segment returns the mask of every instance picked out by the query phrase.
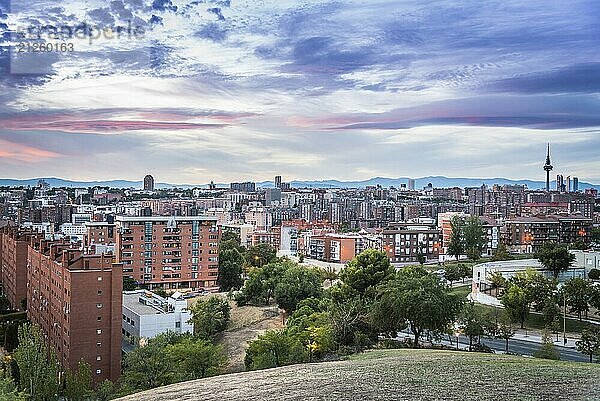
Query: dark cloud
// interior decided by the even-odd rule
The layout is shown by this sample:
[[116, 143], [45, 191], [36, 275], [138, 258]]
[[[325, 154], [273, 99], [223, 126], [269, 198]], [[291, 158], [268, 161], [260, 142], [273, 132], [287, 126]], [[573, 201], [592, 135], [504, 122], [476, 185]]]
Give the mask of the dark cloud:
[[500, 91], [529, 94], [544, 93], [600, 93], [600, 63], [586, 63], [568, 66], [563, 68], [523, 75], [512, 78], [503, 79], [497, 81], [491, 85], [493, 89]]
[[600, 108], [600, 101], [593, 96], [571, 96], [541, 95], [534, 97], [512, 96], [508, 97], [491, 96], [447, 100], [414, 107], [397, 109], [386, 113], [349, 115], [343, 118], [346, 124], [335, 126], [333, 130], [399, 130], [425, 126], [445, 125], [466, 126], [513, 127], [548, 130], [574, 129], [600, 126], [600, 116], [597, 112]]
[[343, 44], [334, 42], [331, 38], [323, 37], [311, 37], [297, 42], [292, 49], [292, 54], [293, 62], [283, 67], [284, 70], [289, 71], [309, 73], [328, 74], [335, 75], [353, 71], [366, 66], [372, 63], [372, 54], [371, 50], [364, 48], [344, 48]]
[[115, 23], [115, 17], [111, 13], [110, 8], [101, 8], [93, 10], [88, 12], [88, 16], [94, 20], [97, 24], [99, 22], [106, 25], [110, 25]]
[[225, 20], [225, 18], [222, 13], [221, 8], [217, 7], [212, 7], [214, 8], [209, 8], [207, 11], [217, 16], [218, 19], [222, 21], [223, 20]]
[[216, 23], [209, 23], [204, 25], [200, 30], [196, 32], [196, 36], [205, 39], [209, 39], [216, 42], [220, 42], [224, 41], [227, 37], [227, 30], [218, 24]]
[[159, 11], [169, 11], [176, 12], [179, 8], [173, 4], [171, 0], [154, 0], [152, 3], [152, 9]]

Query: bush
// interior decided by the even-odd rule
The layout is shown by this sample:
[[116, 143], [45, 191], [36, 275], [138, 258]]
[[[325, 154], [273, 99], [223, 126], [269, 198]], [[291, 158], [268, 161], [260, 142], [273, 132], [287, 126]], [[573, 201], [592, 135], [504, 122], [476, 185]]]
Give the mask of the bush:
[[378, 342], [375, 348], [382, 349], [394, 349], [411, 348], [412, 346], [412, 341], [409, 339], [400, 340], [392, 339], [383, 339], [379, 341]]
[[487, 345], [479, 343], [478, 343], [471, 345], [471, 351], [474, 352], [491, 353], [495, 353], [495, 351]]
[[600, 270], [598, 269], [591, 269], [589, 273], [588, 274], [589, 279], [594, 280], [599, 280], [600, 278]]

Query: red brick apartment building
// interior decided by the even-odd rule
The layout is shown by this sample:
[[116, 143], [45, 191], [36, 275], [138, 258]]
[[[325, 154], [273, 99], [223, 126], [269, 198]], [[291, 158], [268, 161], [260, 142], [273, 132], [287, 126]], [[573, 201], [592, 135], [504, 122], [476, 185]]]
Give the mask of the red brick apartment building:
[[187, 288], [194, 289], [203, 288], [213, 290], [217, 290], [218, 260], [220, 229], [217, 225], [217, 218], [210, 216], [160, 216], [138, 217], [116, 216], [117, 233], [116, 247], [117, 261], [123, 264], [123, 274], [150, 288], [180, 289]]
[[2, 292], [7, 298], [12, 308], [16, 310], [20, 310], [24, 309], [23, 304], [27, 297], [27, 260], [29, 244], [33, 238], [40, 235], [29, 230], [24, 230], [16, 226], [6, 226], [0, 229], [0, 279], [2, 283]]
[[75, 369], [79, 361], [83, 359], [90, 365], [94, 381], [98, 383], [106, 379], [116, 380], [120, 377], [121, 353], [122, 279], [122, 265], [113, 262], [113, 255], [85, 255], [79, 250], [73, 249], [71, 244], [41, 240], [32, 241], [28, 251], [27, 298], [28, 305], [27, 314], [30, 321], [40, 326], [50, 345], [56, 352], [59, 360], [64, 368]]

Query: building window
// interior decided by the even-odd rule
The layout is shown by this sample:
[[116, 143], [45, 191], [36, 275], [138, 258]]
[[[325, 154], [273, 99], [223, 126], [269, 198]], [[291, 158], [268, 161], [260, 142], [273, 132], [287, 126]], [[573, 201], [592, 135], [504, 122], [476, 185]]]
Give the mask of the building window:
[[102, 290], [98, 290], [97, 293], [97, 295], [102, 295]]
[[97, 347], [101, 347], [102, 345], [102, 343], [101, 342], [97, 342], [96, 346], [97, 344]]
[[102, 334], [102, 330], [101, 329], [97, 329], [97, 333], [98, 335]]
[[98, 309], [102, 308], [103, 306], [103, 304], [101, 303], [97, 303], [97, 305], [96, 305]]
[[97, 321], [101, 321], [102, 319], [101, 315], [100, 317], [99, 315], [97, 318]]
[[181, 322], [177, 321], [176, 323], [175, 321], [175, 326], [176, 328], [180, 328], [181, 326]]
[[102, 372], [102, 370], [101, 369], [97, 369], [96, 372], [96, 374], [101, 374]]
[[97, 356], [96, 359], [97, 361], [101, 361], [102, 360], [101, 356]]
[[97, 280], [100, 281], [102, 281], [102, 277], [100, 275]]

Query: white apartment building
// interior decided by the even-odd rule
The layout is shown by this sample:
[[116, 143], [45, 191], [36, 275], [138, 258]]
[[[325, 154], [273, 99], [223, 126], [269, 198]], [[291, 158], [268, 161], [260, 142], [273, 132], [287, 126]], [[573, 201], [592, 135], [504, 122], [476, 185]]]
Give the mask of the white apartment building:
[[123, 340], [131, 342], [144, 338], [152, 338], [162, 333], [169, 331], [173, 331], [178, 333], [193, 332], [193, 327], [189, 322], [191, 315], [187, 308], [187, 300], [183, 298], [181, 293], [177, 292], [168, 298], [163, 298], [147, 290], [123, 291], [122, 316], [122, 328]]

